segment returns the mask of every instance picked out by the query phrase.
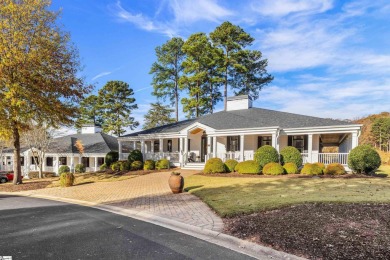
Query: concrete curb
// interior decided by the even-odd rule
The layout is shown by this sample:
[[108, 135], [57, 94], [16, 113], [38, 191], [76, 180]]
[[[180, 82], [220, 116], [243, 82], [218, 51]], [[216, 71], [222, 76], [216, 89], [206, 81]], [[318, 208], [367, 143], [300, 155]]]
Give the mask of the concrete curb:
[[144, 212], [107, 205], [73, 199], [54, 197], [53, 196], [39, 195], [25, 192], [21, 193], [7, 192], [0, 192], [0, 195], [5, 195], [24, 196], [36, 198], [47, 199], [90, 207], [129, 217], [146, 222], [150, 223], [182, 233], [195, 237], [220, 246], [239, 252], [258, 259], [278, 259], [291, 260], [306, 259], [303, 258], [250, 242], [219, 232], [187, 224], [170, 219]]

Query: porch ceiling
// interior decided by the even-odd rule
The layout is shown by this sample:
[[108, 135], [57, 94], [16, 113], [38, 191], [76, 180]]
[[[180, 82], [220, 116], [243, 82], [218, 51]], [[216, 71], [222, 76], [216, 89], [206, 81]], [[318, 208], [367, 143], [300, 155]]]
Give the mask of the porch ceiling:
[[327, 144], [340, 144], [340, 143], [344, 136], [344, 134], [324, 134], [320, 136], [322, 143]]

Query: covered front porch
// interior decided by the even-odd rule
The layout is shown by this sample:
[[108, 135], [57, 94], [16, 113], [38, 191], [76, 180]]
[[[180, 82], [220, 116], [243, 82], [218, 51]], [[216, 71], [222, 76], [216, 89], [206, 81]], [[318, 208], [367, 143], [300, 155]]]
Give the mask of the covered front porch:
[[294, 146], [301, 152], [304, 163], [309, 163], [320, 162], [325, 164], [336, 163], [341, 163], [346, 167], [350, 150], [358, 145], [358, 136], [360, 131], [359, 127], [342, 126], [329, 128], [330, 127], [319, 127], [308, 129], [301, 128], [281, 130], [279, 127], [274, 127], [251, 129], [216, 130], [202, 124], [197, 123], [184, 129], [178, 133], [159, 135], [144, 135], [122, 138], [118, 138], [120, 158], [125, 160], [131, 150], [138, 149], [143, 153], [145, 159], [158, 160], [164, 158], [170, 160], [171, 164], [180, 167], [185, 167], [194, 166], [194, 164], [202, 165], [210, 158], [218, 157], [225, 161], [229, 159], [234, 159], [238, 161], [253, 160], [254, 154], [259, 147], [266, 145], [270, 145], [280, 151], [287, 146]]

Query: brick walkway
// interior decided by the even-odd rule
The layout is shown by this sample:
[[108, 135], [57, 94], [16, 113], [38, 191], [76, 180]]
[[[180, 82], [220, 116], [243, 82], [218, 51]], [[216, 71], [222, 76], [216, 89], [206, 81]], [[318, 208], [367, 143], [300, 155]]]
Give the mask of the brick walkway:
[[[176, 194], [172, 194], [168, 185], [168, 179], [171, 172], [160, 172], [141, 176], [122, 181], [93, 183], [65, 188], [52, 188], [30, 191], [27, 193], [73, 199], [105, 204], [149, 213], [188, 224], [217, 231], [222, 231], [223, 227], [222, 219], [217, 216], [212, 210], [197, 197], [188, 193]], [[186, 177], [193, 174], [195, 171], [181, 170], [182, 176]]]

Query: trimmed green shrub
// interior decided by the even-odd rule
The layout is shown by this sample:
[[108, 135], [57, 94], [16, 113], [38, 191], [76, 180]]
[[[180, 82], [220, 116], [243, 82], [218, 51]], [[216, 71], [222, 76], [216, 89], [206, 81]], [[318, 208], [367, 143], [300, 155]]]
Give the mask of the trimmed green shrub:
[[232, 159], [229, 159], [225, 161], [225, 167], [228, 172], [234, 172], [235, 170], [235, 168], [238, 163], [236, 160]]
[[319, 166], [315, 164], [306, 163], [303, 168], [302, 167], [301, 173], [307, 175], [319, 175], [323, 174], [323, 171], [320, 166]]
[[86, 171], [86, 167], [82, 164], [76, 164], [75, 168], [75, 172], [78, 173], [85, 173]]
[[135, 161], [131, 163], [131, 170], [139, 170], [143, 169], [143, 163], [140, 161]]
[[155, 168], [155, 162], [152, 160], [146, 160], [144, 163], [144, 170], [154, 170]]
[[279, 162], [279, 155], [277, 151], [274, 147], [267, 145], [261, 147], [255, 152], [254, 156], [254, 160], [260, 165], [261, 169], [267, 164], [271, 162]]
[[207, 174], [220, 173], [224, 173], [226, 172], [225, 165], [220, 158], [210, 158], [206, 163], [203, 172]]
[[349, 154], [348, 161], [348, 166], [352, 169], [354, 173], [361, 173], [368, 174], [379, 168], [381, 164], [381, 159], [377, 151], [369, 145], [360, 145], [351, 150]]
[[120, 171], [130, 171], [131, 169], [131, 163], [129, 161], [125, 160], [120, 160], [122, 161], [118, 161], [120, 167]]
[[143, 156], [140, 150], [134, 150], [130, 152], [128, 156], [128, 161], [131, 163], [135, 161], [139, 161], [143, 162]]
[[284, 170], [283, 166], [278, 163], [272, 162], [265, 165], [262, 170], [262, 173], [266, 175], [280, 175], [284, 174]]
[[66, 187], [73, 186], [75, 177], [74, 177], [73, 173], [67, 172], [63, 172], [60, 176], [60, 186], [62, 187]]
[[289, 163], [285, 163], [283, 166], [284, 169], [287, 174], [295, 174], [299, 173], [298, 167], [297, 167], [295, 163], [291, 162], [287, 162]]
[[331, 163], [333, 164], [329, 164], [324, 171], [324, 174], [331, 175], [342, 175], [346, 173], [345, 169], [343, 165], [339, 163]]
[[108, 168], [106, 164], [105, 163], [103, 164], [98, 168], [102, 171], [108, 170], [106, 169]]
[[317, 163], [312, 163], [318, 166], [319, 167], [324, 171], [326, 167], [324, 163], [316, 162]]
[[70, 169], [67, 165], [63, 165], [59, 167], [58, 174], [60, 175], [65, 172], [70, 172]]
[[117, 162], [119, 159], [119, 153], [115, 151], [112, 151], [107, 153], [105, 158], [105, 162], [108, 167], [110, 167], [112, 163]]
[[292, 146], [288, 146], [284, 148], [283, 148], [280, 153], [280, 158], [281, 162], [283, 165], [289, 163], [294, 163], [298, 168], [302, 166], [302, 162], [303, 162], [301, 154], [298, 149]]
[[259, 174], [261, 171], [261, 167], [257, 161], [251, 160], [246, 160], [248, 161], [240, 162], [236, 165], [235, 170], [236, 171], [241, 174]]
[[170, 168], [170, 164], [169, 160], [165, 159], [160, 159], [162, 160], [158, 160], [155, 165], [155, 168], [158, 170], [164, 169], [168, 169]]
[[110, 165], [112, 166], [110, 166], [113, 171], [120, 171], [120, 162], [115, 162]]

